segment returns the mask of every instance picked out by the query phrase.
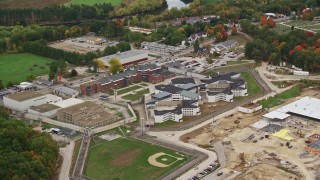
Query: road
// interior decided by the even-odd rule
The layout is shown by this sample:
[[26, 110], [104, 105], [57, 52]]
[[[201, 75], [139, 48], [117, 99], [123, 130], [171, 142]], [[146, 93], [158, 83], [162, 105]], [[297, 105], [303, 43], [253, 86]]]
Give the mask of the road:
[[72, 157], [74, 148], [74, 141], [71, 141], [70, 144], [65, 147], [60, 149], [60, 154], [63, 158], [63, 162], [60, 173], [59, 178], [61, 180], [68, 180], [69, 178], [69, 173], [72, 161]]

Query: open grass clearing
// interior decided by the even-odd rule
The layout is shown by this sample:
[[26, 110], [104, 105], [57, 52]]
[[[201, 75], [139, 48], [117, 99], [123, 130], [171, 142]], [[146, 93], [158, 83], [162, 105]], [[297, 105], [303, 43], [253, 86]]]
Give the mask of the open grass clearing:
[[234, 65], [241, 64], [248, 63], [248, 61], [242, 61], [236, 60], [238, 61], [229, 61], [227, 62], [227, 66], [230, 65]]
[[132, 94], [129, 94], [121, 97], [124, 99], [127, 100], [135, 101], [140, 99], [143, 95], [149, 93], [149, 91], [150, 93], [149, 88], [139, 91], [136, 92]]
[[138, 85], [134, 85], [126, 88], [123, 88], [119, 90], [115, 91], [117, 92], [117, 95], [121, 95], [129, 92], [132, 91], [142, 88], [142, 87]]
[[282, 104], [286, 101], [285, 100], [298, 96], [302, 90], [302, 87], [298, 86], [297, 86], [278, 94], [273, 97], [269, 97], [268, 99], [259, 101], [259, 105], [260, 103], [263, 107], [264, 108], [271, 108]]
[[[188, 160], [188, 156], [179, 156], [175, 151], [161, 147], [156, 145], [150, 144], [140, 141], [128, 138], [119, 138], [112, 141], [104, 141], [89, 150], [88, 155], [86, 166], [84, 172], [84, 174], [90, 178], [95, 179], [133, 179], [142, 180], [157, 179], [164, 174]], [[177, 161], [171, 165], [167, 167], [163, 168], [153, 166], [149, 164], [148, 159], [151, 156], [159, 152], [163, 152], [170, 155], [184, 159]]]
[[244, 78], [247, 83], [248, 92], [249, 96], [252, 96], [260, 93], [262, 90], [261, 88], [256, 81], [249, 72], [241, 72], [241, 76]]
[[66, 5], [79, 5], [83, 4], [88, 5], [100, 4], [105, 3], [111, 3], [113, 5], [120, 5], [122, 1], [123, 0], [71, 0], [71, 1], [65, 4]]
[[19, 54], [11, 54], [1, 55], [0, 58], [0, 78], [5, 86], [7, 85], [8, 81], [11, 81], [15, 83], [26, 81], [26, 77], [30, 75], [38, 76], [40, 75], [47, 74], [49, 71], [49, 67], [50, 63], [54, 60], [48, 58], [32, 54], [26, 53], [21, 53]]

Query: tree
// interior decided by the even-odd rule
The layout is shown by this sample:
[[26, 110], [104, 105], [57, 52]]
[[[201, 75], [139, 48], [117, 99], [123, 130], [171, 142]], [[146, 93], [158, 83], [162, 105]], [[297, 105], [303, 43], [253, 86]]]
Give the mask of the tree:
[[196, 53], [198, 52], [200, 48], [198, 39], [194, 42], [193, 46], [195, 54]]
[[266, 26], [267, 24], [267, 17], [265, 16], [261, 16], [260, 19], [260, 25], [262, 26]]
[[30, 75], [26, 77], [26, 80], [30, 82], [36, 79], [37, 78], [33, 75]]
[[33, 129], [22, 122], [14, 119], [10, 119], [7, 113], [1, 107], [0, 112], [0, 129], [2, 130], [0, 133], [0, 148], [1, 146], [0, 154], [1, 164], [0, 171], [1, 179], [49, 179], [55, 169], [57, 161], [59, 154], [59, 149], [58, 145], [52, 138], [48, 133], [41, 133], [38, 131], [33, 130]]
[[109, 61], [110, 66], [109, 67], [109, 73], [112, 74], [116, 74], [123, 71], [123, 67], [121, 61], [116, 58], [111, 58]]
[[70, 77], [74, 77], [78, 75], [78, 72], [74, 69], [72, 69], [70, 75]]
[[116, 45], [117, 46], [119, 51], [122, 52], [131, 50], [131, 46], [130, 43], [125, 42], [121, 42]]
[[109, 55], [111, 55], [117, 53], [119, 50], [120, 49], [116, 46], [107, 46], [104, 51], [104, 54], [108, 56]]
[[10, 79], [7, 83], [7, 87], [12, 87], [14, 84]]
[[232, 34], [236, 34], [238, 30], [236, 26], [234, 26], [236, 25], [232, 26], [231, 30], [232, 32]]
[[105, 65], [103, 61], [99, 59], [94, 59], [93, 61], [98, 72], [99, 72], [99, 69], [101, 69], [101, 70], [105, 68]]
[[0, 80], [0, 89], [3, 89], [4, 87], [3, 82], [4, 81]]

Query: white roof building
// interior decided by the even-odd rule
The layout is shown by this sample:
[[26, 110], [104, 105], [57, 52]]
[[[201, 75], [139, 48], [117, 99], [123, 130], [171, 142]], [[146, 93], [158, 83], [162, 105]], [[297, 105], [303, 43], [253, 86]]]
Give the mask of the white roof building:
[[62, 98], [51, 94], [44, 94], [34, 91], [26, 91], [22, 92], [8, 95], [3, 97], [4, 106], [12, 112], [14, 113], [17, 112], [27, 112], [28, 109], [32, 106], [37, 106], [48, 103], [53, 103], [57, 102], [62, 101]]
[[67, 107], [82, 103], [85, 102], [79, 99], [74, 98], [70, 98], [68, 99], [54, 103], [51, 104], [61, 107], [59, 108], [67, 108]]
[[272, 119], [284, 119], [292, 115], [297, 115], [306, 117], [317, 120], [319, 121], [320, 119], [320, 99], [307, 96], [300, 99], [296, 101], [277, 109], [277, 110], [271, 112], [264, 115], [264, 117], [266, 117]]
[[140, 50], [134, 49], [127, 51], [118, 53], [111, 55], [98, 58], [100, 60], [104, 62], [105, 66], [110, 66], [109, 61], [112, 57], [113, 58], [119, 59], [122, 64], [123, 65], [127, 65], [131, 64], [148, 60], [148, 55], [149, 51], [144, 50]]

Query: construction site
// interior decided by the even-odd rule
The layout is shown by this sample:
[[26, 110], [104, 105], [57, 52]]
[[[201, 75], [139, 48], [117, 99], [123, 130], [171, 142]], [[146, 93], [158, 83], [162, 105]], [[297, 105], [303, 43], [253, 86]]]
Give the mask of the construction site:
[[[318, 117], [320, 113], [313, 109], [317, 106], [313, 101], [320, 102], [318, 95], [319, 91], [308, 89], [304, 89], [299, 96], [288, 99], [282, 105], [268, 109], [260, 109], [254, 112], [247, 113], [242, 111], [235, 112], [219, 117], [213, 119], [212, 123], [185, 135], [180, 138], [185, 142], [192, 143], [209, 150], [216, 151], [221, 167], [220, 171], [224, 172], [224, 174], [234, 174], [234, 172], [240, 172], [235, 179], [305, 179], [307, 180], [316, 179], [316, 174], [319, 173], [320, 165], [320, 155], [319, 151], [320, 133], [320, 121]], [[223, 145], [224, 157], [219, 157], [219, 153], [213, 145], [220, 143]], [[302, 113], [294, 113], [294, 107], [300, 107]], [[287, 113], [282, 112], [286, 107], [292, 109]], [[300, 103], [310, 102], [304, 108]], [[226, 163], [221, 163], [221, 159], [226, 159]], [[309, 115], [299, 115], [307, 112]], [[317, 117], [306, 117], [313, 115]]]

